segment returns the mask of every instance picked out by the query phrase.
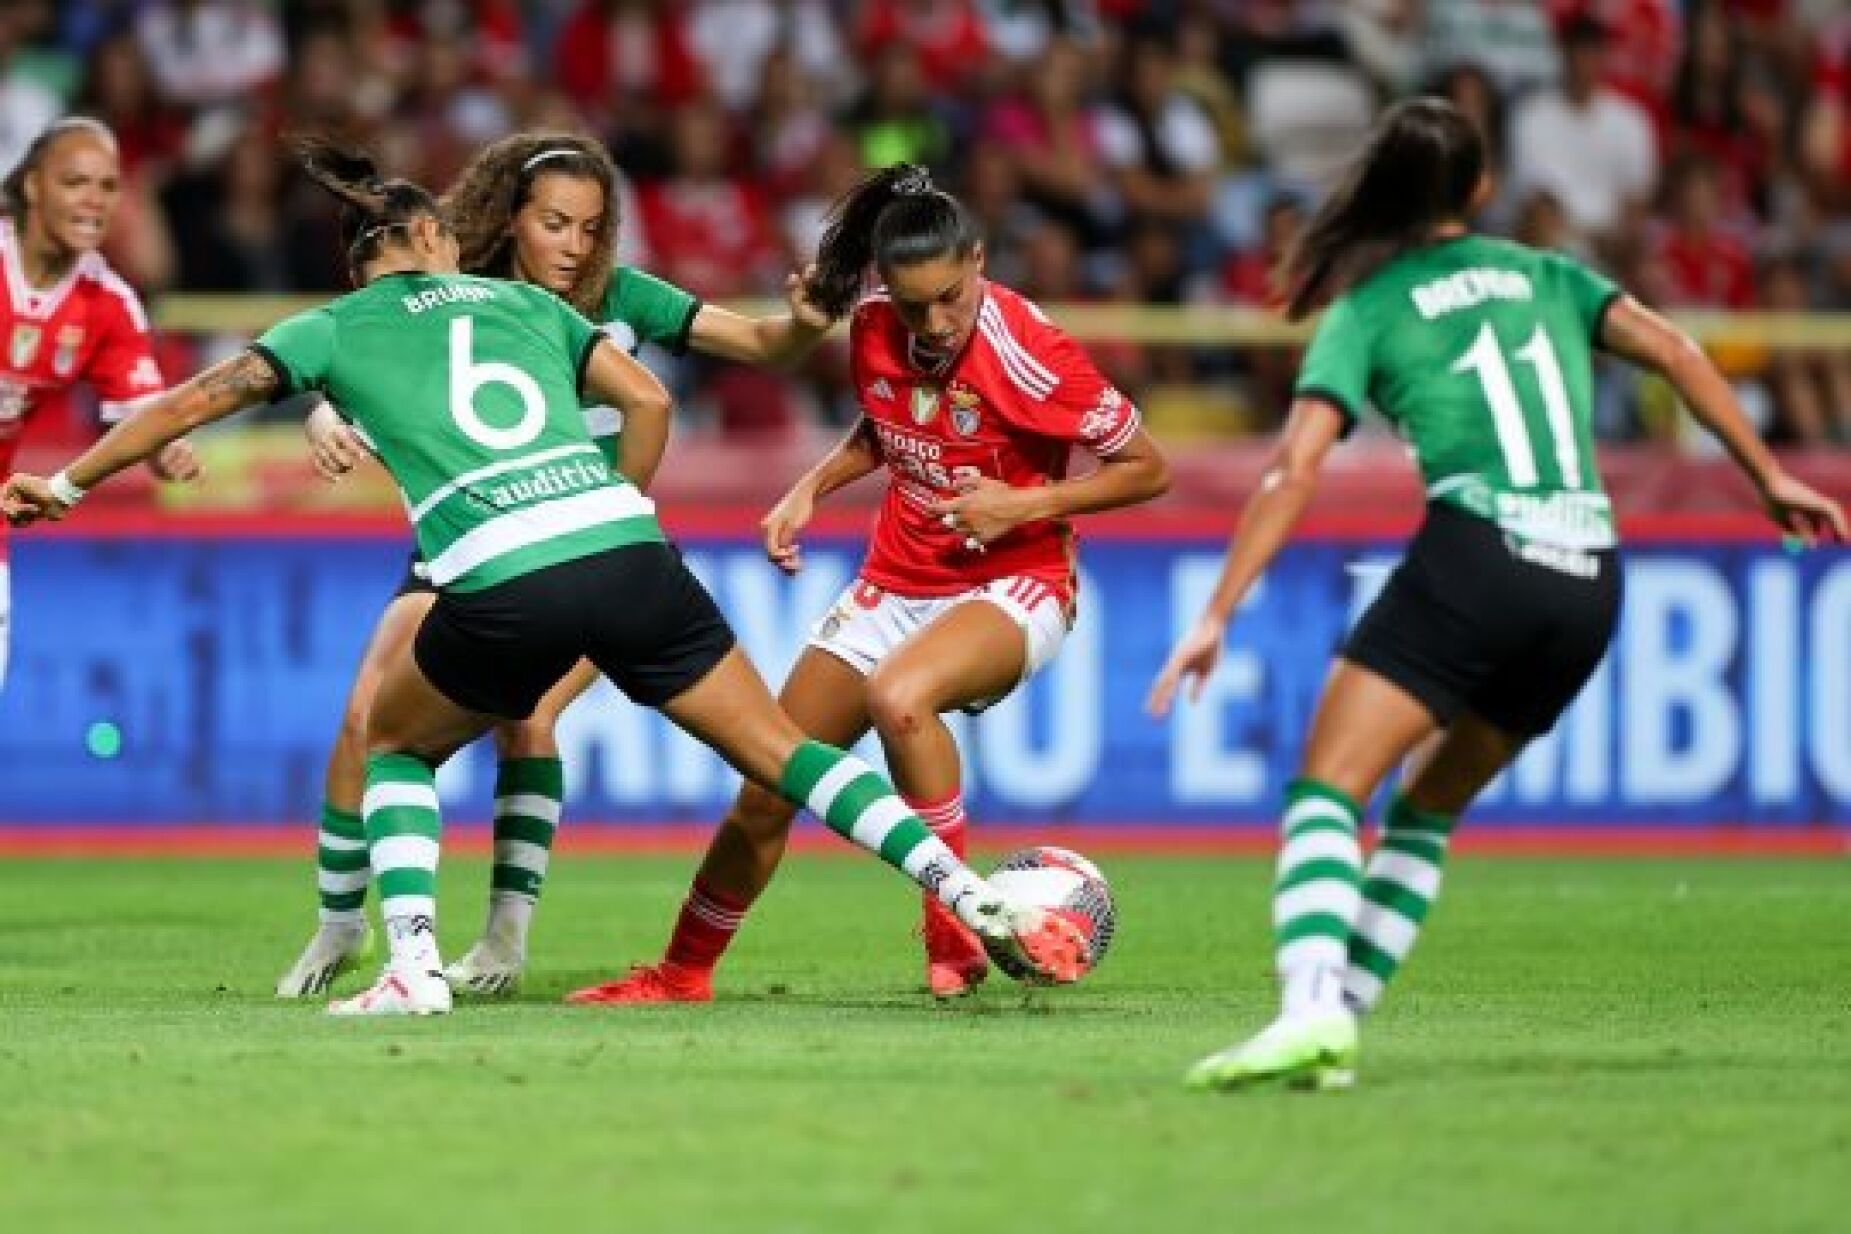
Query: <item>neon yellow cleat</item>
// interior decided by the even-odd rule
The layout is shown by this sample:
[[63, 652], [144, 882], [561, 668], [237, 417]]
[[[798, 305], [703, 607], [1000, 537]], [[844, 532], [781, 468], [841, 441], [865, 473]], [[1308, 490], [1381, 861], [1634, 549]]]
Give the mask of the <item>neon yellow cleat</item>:
[[1280, 1081], [1290, 1087], [1318, 1090], [1346, 1089], [1353, 1086], [1359, 1043], [1356, 1017], [1346, 1009], [1306, 1014], [1282, 1015], [1259, 1034], [1242, 1043], [1206, 1057], [1192, 1067], [1184, 1080], [1190, 1089], [1227, 1090]]

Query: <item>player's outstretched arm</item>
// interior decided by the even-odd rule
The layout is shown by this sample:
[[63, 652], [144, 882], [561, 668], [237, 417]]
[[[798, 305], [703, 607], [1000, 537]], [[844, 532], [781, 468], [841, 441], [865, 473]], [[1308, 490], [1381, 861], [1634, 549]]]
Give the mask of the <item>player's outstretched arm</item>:
[[869, 474], [880, 466], [879, 450], [867, 421], [860, 419], [833, 449], [792, 486], [761, 522], [767, 557], [787, 573], [796, 574], [801, 568], [801, 552], [796, 537], [813, 515], [816, 502], [824, 496]]
[[810, 300], [805, 289], [814, 266], [790, 274], [785, 287], [789, 313], [759, 317], [750, 317], [717, 305], [703, 304], [692, 324], [688, 341], [694, 350], [761, 367], [791, 369], [809, 355], [835, 324], [833, 319]]
[[667, 448], [673, 400], [657, 378], [647, 368], [610, 341], [600, 338], [596, 343], [585, 369], [582, 392], [624, 412], [622, 468], [624, 475], [644, 491], [648, 490]]
[[1322, 464], [1332, 446], [1341, 438], [1346, 423], [1344, 413], [1321, 398], [1303, 397], [1296, 399], [1271, 461], [1255, 493], [1245, 503], [1216, 586], [1196, 626], [1180, 640], [1154, 682], [1146, 706], [1155, 717], [1167, 714], [1179, 688], [1187, 684], [1192, 701], [1218, 663], [1226, 626], [1248, 591], [1284, 545], [1315, 493]]
[[194, 429], [269, 400], [277, 389], [277, 376], [269, 364], [254, 352], [246, 351], [210, 367], [177, 388], [149, 400], [65, 468], [48, 480], [22, 474], [8, 481], [4, 499], [6, 516], [18, 526], [46, 518], [58, 519], [91, 488], [133, 464], [149, 458]]
[[1720, 439], [1735, 462], [1753, 482], [1770, 516], [1786, 531], [1810, 546], [1828, 536], [1844, 541], [1848, 536], [1845, 513], [1837, 503], [1786, 473], [1747, 420], [1727, 380], [1693, 339], [1671, 322], [1629, 296], [1622, 296], [1609, 310], [1602, 322], [1600, 344], [1609, 351], [1666, 377], [1699, 422]]

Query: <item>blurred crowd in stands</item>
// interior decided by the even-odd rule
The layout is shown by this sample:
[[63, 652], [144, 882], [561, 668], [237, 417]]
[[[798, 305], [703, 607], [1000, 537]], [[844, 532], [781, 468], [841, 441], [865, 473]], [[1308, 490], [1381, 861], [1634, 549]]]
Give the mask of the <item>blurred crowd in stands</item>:
[[[328, 204], [293, 174], [278, 134], [319, 129], [369, 144], [394, 169], [440, 189], [479, 145], [515, 128], [568, 127], [601, 134], [627, 175], [620, 255], [709, 299], [778, 295], [786, 271], [812, 248], [826, 204], [871, 165], [923, 161], [982, 218], [993, 275], [1044, 301], [1272, 306], [1269, 267], [1385, 101], [1422, 90], [1449, 95], [1483, 125], [1499, 181], [1483, 227], [1588, 258], [1648, 301], [1670, 309], [1841, 312], [1851, 308], [1851, 4], [1832, 0], [292, 0], [11, 0], [0, 7], [0, 169], [11, 165], [39, 127], [67, 109], [89, 111], [117, 130], [129, 184], [110, 256], [144, 292], [325, 292], [343, 285]], [[1209, 435], [1265, 431], [1279, 421], [1296, 358], [1285, 350], [1104, 342], [1093, 351], [1161, 426]], [[1744, 343], [1718, 355], [1773, 438], [1793, 444], [1851, 443], [1851, 351], [1770, 349]], [[805, 386], [733, 382], [721, 368], [682, 363], [671, 372], [694, 411], [730, 433], [778, 433], [797, 421], [846, 415], [838, 361], [823, 357]], [[1617, 375], [1603, 382], [1599, 427], [1608, 440], [1676, 436], [1679, 417], [1663, 396]]]

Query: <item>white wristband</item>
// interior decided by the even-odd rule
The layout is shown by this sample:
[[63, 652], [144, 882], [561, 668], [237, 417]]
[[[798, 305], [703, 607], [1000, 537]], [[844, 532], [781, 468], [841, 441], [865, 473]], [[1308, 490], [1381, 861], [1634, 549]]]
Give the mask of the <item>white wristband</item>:
[[75, 485], [64, 470], [60, 470], [48, 479], [47, 486], [54, 497], [66, 508], [74, 507], [84, 496], [87, 490]]

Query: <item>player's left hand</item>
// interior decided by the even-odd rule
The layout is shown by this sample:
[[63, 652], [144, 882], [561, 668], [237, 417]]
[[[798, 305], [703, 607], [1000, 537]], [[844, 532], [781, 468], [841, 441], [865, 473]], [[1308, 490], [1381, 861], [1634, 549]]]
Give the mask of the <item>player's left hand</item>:
[[59, 521], [70, 509], [54, 496], [45, 478], [27, 473], [15, 473], [6, 482], [0, 493], [0, 508], [9, 524], [16, 527], [25, 527], [44, 520]]
[[149, 462], [150, 469], [157, 478], [165, 482], [176, 483], [188, 483], [198, 478], [202, 473], [202, 468], [192, 444], [183, 438], [169, 443], [154, 455]]
[[1035, 517], [1034, 502], [1036, 495], [1032, 489], [1017, 488], [990, 477], [980, 477], [966, 482], [958, 496], [936, 502], [929, 509], [947, 529], [964, 536], [966, 549], [978, 551]]
[[1189, 699], [1193, 703], [1199, 698], [1203, 685], [1216, 669], [1222, 651], [1224, 632], [1221, 624], [1205, 616], [1176, 646], [1155, 680], [1147, 699], [1146, 710], [1154, 717], [1161, 718], [1169, 714], [1178, 690], [1186, 685]]
[[1838, 503], [1804, 483], [1781, 471], [1767, 482], [1762, 492], [1763, 501], [1771, 517], [1789, 534], [1810, 548], [1831, 538], [1844, 543], [1849, 537], [1845, 513]]
[[792, 316], [799, 323], [813, 330], [826, 333], [834, 324], [834, 320], [809, 298], [807, 287], [816, 272], [816, 265], [812, 263], [787, 275], [785, 290], [786, 300]]

